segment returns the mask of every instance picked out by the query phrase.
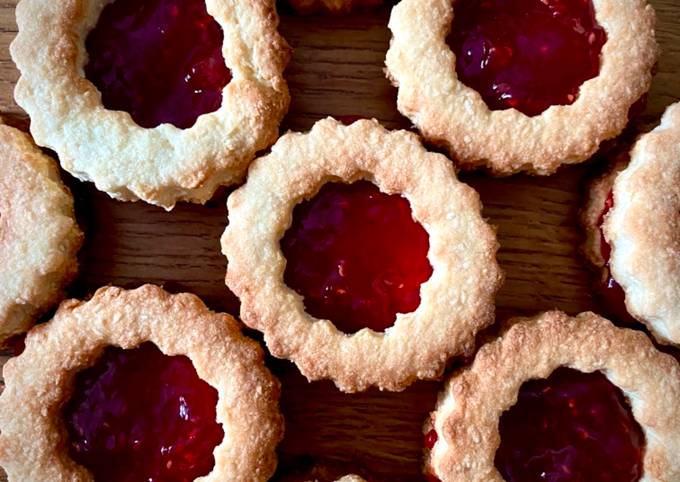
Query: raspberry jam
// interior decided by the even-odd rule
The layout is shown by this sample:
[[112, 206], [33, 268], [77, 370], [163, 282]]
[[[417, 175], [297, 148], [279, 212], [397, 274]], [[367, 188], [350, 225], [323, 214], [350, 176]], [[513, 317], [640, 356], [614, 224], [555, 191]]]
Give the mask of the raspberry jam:
[[520, 390], [517, 404], [502, 415], [499, 425], [501, 443], [495, 455], [495, 465], [507, 482], [634, 482], [640, 479], [642, 472], [642, 456], [645, 442], [642, 430], [634, 418], [623, 393], [599, 372], [587, 374], [568, 368], [558, 368], [548, 379], [527, 381]]
[[606, 311], [614, 318], [622, 323], [635, 323], [636, 320], [628, 313], [625, 301], [625, 294], [622, 288], [612, 276], [609, 265], [611, 253], [611, 247], [606, 241], [602, 227], [606, 216], [614, 204], [613, 191], [609, 191], [603, 210], [598, 219], [598, 226], [600, 230], [601, 248], [601, 254], [605, 262], [604, 270], [606, 274], [601, 281], [598, 288], [599, 293], [606, 305]]
[[190, 360], [183, 356], [165, 356], [152, 343], [146, 343], [132, 350], [108, 347], [96, 365], [81, 372], [76, 376], [74, 394], [65, 407], [64, 415], [69, 437], [69, 452], [74, 461], [88, 469], [98, 482], [143, 481], [166, 482], [188, 482], [209, 473], [214, 465], [213, 449], [223, 440], [224, 432], [216, 420], [217, 391], [199, 378]]
[[169, 123], [181, 128], [192, 127], [200, 115], [218, 110], [222, 102], [222, 90], [232, 77], [222, 56], [223, 34], [220, 25], [207, 13], [205, 0], [116, 0], [104, 7], [97, 24], [85, 40], [89, 61], [85, 67], [86, 77], [101, 91], [103, 104], [107, 109], [127, 111], [140, 127], [152, 128], [164, 123]]
[[434, 446], [438, 440], [438, 436], [437, 432], [433, 429], [429, 430], [431, 431], [428, 431], [424, 438], [424, 445], [426, 449], [431, 450]]
[[553, 105], [569, 105], [576, 101], [582, 83], [599, 75], [601, 50], [606, 41], [606, 32], [597, 22], [591, 0], [458, 0], [455, 4], [454, 23], [448, 42], [456, 57], [456, 69], [458, 77], [463, 83], [479, 92], [490, 109], [499, 110], [514, 108], [529, 116], [538, 115]]
[[428, 235], [422, 226], [413, 220], [409, 202], [401, 196], [384, 194], [371, 182], [359, 181], [352, 184], [326, 183], [313, 199], [301, 203], [294, 209], [292, 225], [281, 240], [281, 249], [287, 261], [284, 277], [286, 284], [303, 296], [307, 312], [314, 317], [331, 320], [338, 329], [346, 333], [354, 333], [364, 328], [382, 331], [393, 325], [397, 313], [413, 312], [420, 304], [420, 285], [432, 275], [432, 269], [427, 258], [429, 243]]

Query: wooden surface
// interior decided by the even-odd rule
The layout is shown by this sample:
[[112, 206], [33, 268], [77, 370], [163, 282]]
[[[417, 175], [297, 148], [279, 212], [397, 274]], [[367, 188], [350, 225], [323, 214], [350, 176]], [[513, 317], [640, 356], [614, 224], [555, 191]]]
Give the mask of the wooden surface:
[[[101, 285], [110, 284], [132, 287], [148, 282], [162, 283], [170, 291], [191, 291], [201, 296], [212, 309], [235, 312], [237, 303], [222, 283], [226, 260], [220, 255], [219, 238], [226, 221], [225, 192], [220, 193], [206, 206], [179, 205], [171, 214], [141, 203], [118, 203], [65, 175], [75, 194], [79, 218], [88, 238], [81, 255], [81, 275], [71, 289], [71, 296], [85, 297]], [[576, 251], [582, 236], [575, 221], [586, 179], [602, 167], [603, 160], [565, 169], [550, 178], [514, 177], [494, 180], [480, 175], [466, 175], [461, 177], [480, 191], [485, 207], [484, 213], [496, 227], [502, 248], [498, 257], [508, 278], [497, 299], [499, 318], [554, 308], [573, 313], [588, 309], [598, 310], [598, 302], [590, 294], [590, 274]], [[419, 382], [400, 394], [370, 392], [350, 396], [341, 394], [328, 382], [307, 384], [291, 363], [272, 360], [268, 363], [283, 382], [282, 407], [287, 423], [286, 437], [280, 448], [281, 466], [284, 470], [294, 465], [298, 457], [306, 455], [356, 463], [389, 480], [420, 480], [421, 423], [433, 406], [440, 383]], [[359, 115], [378, 118], [390, 127], [409, 128], [409, 122], [399, 115], [395, 107], [396, 92], [383, 76], [383, 61], [390, 35], [386, 27], [389, 7], [372, 12], [362, 12], [338, 18], [320, 17], [299, 18], [282, 8], [281, 31], [295, 50], [287, 75], [293, 98], [291, 110], [284, 123], [284, 129], [302, 130], [310, 128], [314, 121], [327, 115]], [[658, 15], [658, 38], [663, 50], [647, 109], [640, 124], [653, 126], [666, 106], [680, 97], [680, 3], [676, 0], [654, 0]], [[12, 124], [26, 128], [27, 117], [12, 99], [12, 89], [18, 74], [9, 57], [8, 47], [15, 33], [14, 0], [0, 1], [0, 113]]]

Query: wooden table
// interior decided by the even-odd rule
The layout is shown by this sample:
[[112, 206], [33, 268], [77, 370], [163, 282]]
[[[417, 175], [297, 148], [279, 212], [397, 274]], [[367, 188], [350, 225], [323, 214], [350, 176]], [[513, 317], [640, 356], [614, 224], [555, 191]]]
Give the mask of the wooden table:
[[[220, 253], [219, 238], [226, 223], [225, 192], [219, 194], [205, 206], [179, 205], [171, 214], [142, 203], [119, 203], [64, 174], [74, 193], [80, 222], [88, 237], [81, 254], [81, 273], [69, 294], [82, 298], [106, 283], [132, 288], [146, 282], [162, 283], [169, 291], [189, 291], [200, 295], [212, 309], [235, 312], [237, 303], [224, 286], [225, 260]], [[499, 318], [557, 308], [573, 313], [589, 309], [598, 310], [598, 302], [590, 294], [590, 275], [577, 251], [582, 235], [577, 225], [577, 215], [586, 181], [603, 166], [603, 160], [561, 170], [556, 176], [535, 179], [522, 175], [496, 180], [476, 174], [461, 176], [481, 193], [485, 216], [497, 227], [502, 248], [498, 257], [508, 279], [497, 298]], [[308, 384], [290, 362], [270, 360], [271, 369], [283, 380], [282, 408], [287, 424], [286, 437], [280, 447], [281, 468], [290, 467], [301, 454], [357, 463], [390, 480], [420, 480], [421, 423], [433, 406], [440, 383], [420, 382], [401, 393], [370, 392], [354, 395], [342, 395], [328, 382]], [[396, 111], [395, 103], [396, 91], [383, 76], [383, 62], [390, 36], [387, 26], [389, 7], [372, 12], [362, 12], [337, 18], [325, 17], [300, 18], [282, 8], [281, 31], [295, 50], [287, 75], [293, 100], [283, 129], [308, 130], [316, 120], [329, 115], [358, 115], [374, 117], [393, 128], [408, 128], [411, 124]], [[666, 106], [680, 98], [680, 4], [675, 0], [652, 0], [658, 15], [658, 38], [663, 51], [647, 108], [640, 124], [646, 128], [655, 124]], [[9, 123], [26, 129], [27, 116], [13, 101], [12, 90], [18, 74], [9, 56], [8, 47], [15, 34], [14, 9], [17, 0], [0, 1], [0, 112]]]

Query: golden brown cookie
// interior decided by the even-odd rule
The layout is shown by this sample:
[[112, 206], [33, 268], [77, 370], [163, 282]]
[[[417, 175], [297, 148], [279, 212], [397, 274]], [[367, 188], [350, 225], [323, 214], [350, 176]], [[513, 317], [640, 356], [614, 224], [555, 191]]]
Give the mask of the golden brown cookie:
[[269, 146], [278, 136], [278, 126], [289, 105], [289, 95], [282, 73], [289, 59], [289, 48], [277, 31], [278, 19], [273, 0], [209, 0], [203, 2], [148, 2], [142, 10], [134, 0], [45, 2], [41, 0], [21, 0], [16, 10], [19, 33], [11, 46], [11, 55], [21, 73], [15, 91], [15, 99], [31, 116], [31, 131], [38, 144], [56, 150], [63, 168], [80, 179], [90, 181], [116, 199], [131, 201], [139, 199], [170, 209], [179, 201], [206, 202], [218, 186], [240, 182], [256, 152]]
[[[87, 302], [72, 300], [62, 303], [53, 320], [30, 331], [23, 354], [8, 361], [3, 370], [6, 387], [0, 398], [0, 462], [11, 481], [91, 481], [103, 469], [121, 476], [126, 469], [138, 476], [164, 474], [166, 469], [176, 476], [185, 475], [207, 457], [209, 462], [200, 481], [266, 481], [276, 467], [275, 447], [283, 435], [283, 421], [278, 408], [279, 384], [264, 366], [263, 352], [257, 343], [245, 337], [233, 317], [212, 312], [195, 296], [188, 294], [171, 295], [156, 286], [147, 285], [128, 291], [115, 287], [102, 288]], [[153, 461], [140, 460], [138, 453], [154, 453]], [[214, 419], [206, 418], [205, 406], [211, 408]], [[159, 451], [154, 436], [164, 444]], [[208, 433], [213, 445], [204, 445]], [[159, 423], [160, 412], [167, 423]]]
[[63, 298], [65, 285], [71, 281], [77, 270], [77, 252], [84, 239], [75, 219], [72, 196], [61, 180], [56, 163], [37, 148], [27, 134], [8, 126], [0, 125], [0, 239], [0, 346], [7, 338], [25, 331], [36, 322], [37, 318]]
[[[274, 356], [292, 360], [309, 380], [330, 379], [343, 391], [354, 392], [373, 386], [389, 390], [400, 390], [416, 380], [440, 377], [448, 358], [471, 351], [476, 333], [494, 320], [494, 296], [503, 278], [495, 258], [498, 245], [493, 229], [483, 220], [478, 193], [458, 180], [448, 158], [426, 150], [414, 134], [404, 131], [387, 131], [376, 120], [360, 120], [346, 127], [331, 117], [316, 123], [309, 133], [286, 133], [273, 147], [271, 153], [254, 161], [246, 184], [228, 197], [229, 223], [222, 238], [222, 250], [228, 260], [226, 283], [241, 300], [241, 318], [248, 326], [263, 331], [268, 348]], [[394, 309], [395, 299], [413, 301], [407, 309]]]
[[680, 104], [675, 104], [668, 109], [659, 127], [639, 139], [630, 154], [630, 163], [621, 162], [601, 180], [591, 186], [589, 198], [582, 217], [587, 239], [585, 250], [589, 259], [595, 266], [604, 270], [605, 283], [615, 295], [606, 297], [609, 305], [621, 305], [620, 309], [646, 325], [661, 343], [680, 344], [680, 195], [677, 188], [680, 182]]
[[[641, 332], [617, 328], [608, 321], [592, 313], [583, 313], [573, 318], [559, 312], [548, 312], [532, 318], [511, 320], [512, 326], [501, 338], [482, 347], [472, 364], [450, 379], [425, 427], [429, 441], [425, 464], [426, 472], [442, 481], [495, 481], [538, 480], [536, 470], [549, 475], [551, 466], [559, 470], [577, 470], [579, 480], [603, 480], [580, 466], [574, 466], [573, 460], [594, 464], [589, 469], [604, 471], [615, 480], [680, 481], [680, 411], [680, 366], [674, 358], [656, 350], [650, 340]], [[546, 436], [558, 441], [546, 451], [541, 443]], [[521, 463], [528, 472], [511, 472]], [[612, 459], [612, 454], [625, 453], [625, 457]], [[519, 429], [517, 424], [523, 409], [524, 417]], [[518, 445], [509, 448], [507, 437]], [[619, 471], [628, 469], [629, 473], [623, 478]], [[591, 452], [579, 452], [586, 446]], [[606, 410], [613, 405], [618, 410]]]
[[[462, 169], [484, 167], [496, 175], [507, 175], [522, 171], [542, 175], [552, 174], [560, 165], [581, 162], [589, 158], [604, 141], [619, 135], [628, 122], [629, 110], [649, 89], [657, 53], [654, 31], [655, 13], [645, 0], [592, 0], [592, 14], [587, 3], [520, 2], [499, 4], [464, 0], [403, 0], [393, 9], [389, 24], [393, 37], [386, 59], [387, 74], [398, 89], [398, 109], [414, 123], [427, 140], [446, 149]], [[546, 87], [541, 77], [525, 74], [528, 65], [542, 66], [536, 71], [558, 82], [575, 67], [592, 64], [590, 71], [574, 74], [574, 82], [548, 107], [535, 99], [535, 92]], [[576, 47], [562, 51], [560, 41], [551, 41], [552, 31], [533, 31], [542, 28], [554, 19], [560, 29], [570, 28]], [[535, 21], [523, 19], [516, 5], [529, 5], [538, 12]], [[483, 28], [494, 29], [486, 37], [470, 22], [484, 22]], [[516, 23], [518, 35], [508, 40], [502, 37]], [[569, 63], [578, 54], [593, 48], [589, 57]], [[562, 65], [569, 65], [563, 76], [551, 74]], [[576, 7], [573, 20], [560, 9]], [[462, 20], [460, 34], [454, 23], [459, 16]], [[462, 53], [458, 60], [449, 43]], [[479, 90], [468, 86], [479, 82]]]

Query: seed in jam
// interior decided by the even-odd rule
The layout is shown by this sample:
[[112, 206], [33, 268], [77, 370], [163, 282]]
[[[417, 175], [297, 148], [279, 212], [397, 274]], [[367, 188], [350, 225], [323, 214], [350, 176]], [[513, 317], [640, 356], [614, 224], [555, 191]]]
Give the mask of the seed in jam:
[[458, 77], [465, 85], [476, 90], [492, 110], [516, 109], [528, 116], [538, 115], [553, 105], [570, 105], [577, 99], [582, 83], [599, 75], [601, 50], [606, 41], [606, 32], [597, 22], [592, 0], [460, 0], [455, 3], [453, 27], [448, 42], [456, 57], [456, 70]]
[[382, 331], [394, 324], [397, 313], [410, 313], [420, 305], [420, 285], [432, 275], [432, 269], [427, 257], [429, 246], [428, 234], [421, 225], [413, 220], [409, 202], [401, 196], [384, 194], [371, 182], [359, 181], [352, 184], [326, 183], [314, 198], [299, 204], [294, 210], [292, 224], [281, 240], [281, 249], [287, 261], [284, 278], [287, 285], [303, 296], [306, 312], [318, 318], [331, 320], [338, 329], [346, 333], [354, 333], [364, 328]]
[[216, 421], [217, 391], [199, 378], [190, 360], [183, 356], [165, 356], [152, 343], [146, 343], [135, 349], [125, 350], [114, 347], [107, 348], [99, 361], [93, 366], [76, 375], [74, 393], [64, 409], [64, 418], [67, 428], [69, 453], [73, 460], [90, 471], [97, 482], [140, 481], [169, 482], [188, 482], [211, 472], [215, 463], [213, 452], [224, 436], [222, 428]]
[[641, 478], [643, 465], [644, 435], [620, 389], [614, 385], [601, 372], [584, 373], [568, 368], [559, 368], [547, 379], [528, 381], [521, 387], [516, 405], [502, 414], [499, 425], [501, 443], [495, 455], [495, 466], [507, 482], [636, 482]]
[[222, 55], [223, 33], [221, 27], [207, 12], [205, 0], [116, 0], [104, 7], [97, 24], [87, 37], [86, 44], [89, 60], [85, 67], [85, 75], [101, 92], [103, 105], [108, 109], [128, 112], [140, 127], [153, 128], [168, 122], [180, 128], [192, 127], [199, 116], [217, 110], [222, 102], [222, 90], [232, 77]]

